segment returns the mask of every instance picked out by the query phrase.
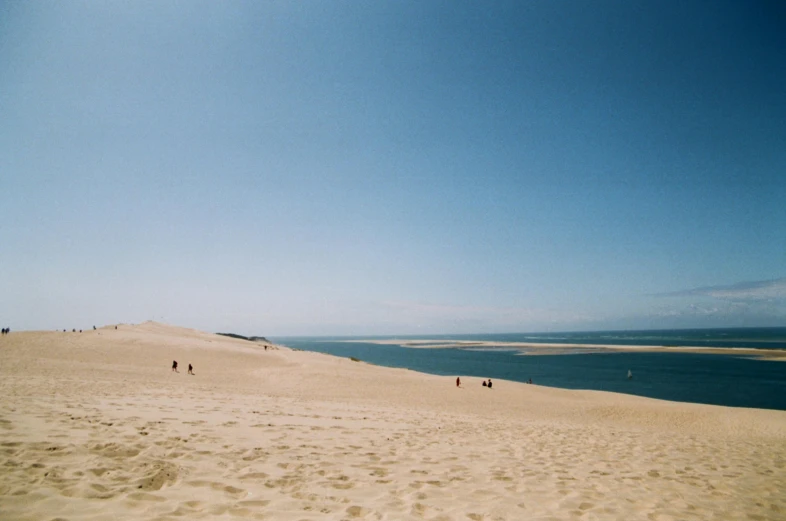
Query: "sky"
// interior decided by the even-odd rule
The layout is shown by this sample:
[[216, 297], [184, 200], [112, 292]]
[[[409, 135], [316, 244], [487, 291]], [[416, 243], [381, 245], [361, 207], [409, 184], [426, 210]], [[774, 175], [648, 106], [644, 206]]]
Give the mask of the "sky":
[[256, 1], [22, 2], [0, 0], [0, 322], [13, 330], [78, 328], [153, 320], [206, 330], [271, 336], [438, 334], [761, 326], [786, 326], [786, 8], [781, 1], [495, 1]]

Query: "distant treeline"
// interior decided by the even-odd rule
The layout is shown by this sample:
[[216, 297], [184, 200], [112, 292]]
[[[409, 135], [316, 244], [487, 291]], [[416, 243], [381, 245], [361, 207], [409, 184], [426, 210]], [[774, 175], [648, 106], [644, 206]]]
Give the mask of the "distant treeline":
[[230, 333], [216, 333], [219, 335], [240, 339], [253, 342], [257, 342], [270, 343], [265, 337], [258, 336], [254, 336], [248, 337], [242, 335]]

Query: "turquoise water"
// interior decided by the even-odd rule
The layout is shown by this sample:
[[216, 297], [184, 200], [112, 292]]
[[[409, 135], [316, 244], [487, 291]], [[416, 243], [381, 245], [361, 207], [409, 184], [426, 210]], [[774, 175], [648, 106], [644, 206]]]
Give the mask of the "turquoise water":
[[[731, 406], [786, 410], [786, 362], [770, 361], [744, 357], [730, 349], [729, 355], [664, 352], [604, 352], [527, 356], [520, 356], [519, 351], [505, 348], [475, 349], [414, 349], [393, 345], [349, 342], [347, 337], [315, 338], [275, 338], [278, 343], [295, 348], [360, 359], [378, 365], [407, 368], [433, 374], [455, 376], [469, 376], [525, 382], [530, 378], [537, 384], [561, 388], [603, 390], [669, 400]], [[488, 335], [457, 335], [419, 336], [410, 338], [442, 340], [485, 340], [493, 342], [538, 342], [547, 343], [717, 347], [721, 348], [744, 347], [775, 349], [786, 349], [786, 328], [601, 332]], [[633, 380], [625, 378], [629, 369], [633, 372]], [[496, 386], [505, 385], [497, 380]]]

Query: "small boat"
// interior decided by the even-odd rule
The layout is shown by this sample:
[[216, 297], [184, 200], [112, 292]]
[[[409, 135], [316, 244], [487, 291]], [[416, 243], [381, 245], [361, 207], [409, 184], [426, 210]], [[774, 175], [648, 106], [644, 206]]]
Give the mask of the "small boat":
[[628, 378], [629, 380], [633, 378], [633, 376], [631, 370], [628, 370], [627, 376], [627, 380]]

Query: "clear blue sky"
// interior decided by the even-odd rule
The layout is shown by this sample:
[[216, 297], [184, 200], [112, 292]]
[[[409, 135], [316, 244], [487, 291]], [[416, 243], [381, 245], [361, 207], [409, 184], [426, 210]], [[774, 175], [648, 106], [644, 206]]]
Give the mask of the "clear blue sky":
[[686, 327], [786, 325], [786, 7], [780, 1], [463, 1], [291, 2], [0, 2], [0, 323], [16, 329], [59, 329], [152, 319], [196, 328], [268, 335], [464, 333]]

